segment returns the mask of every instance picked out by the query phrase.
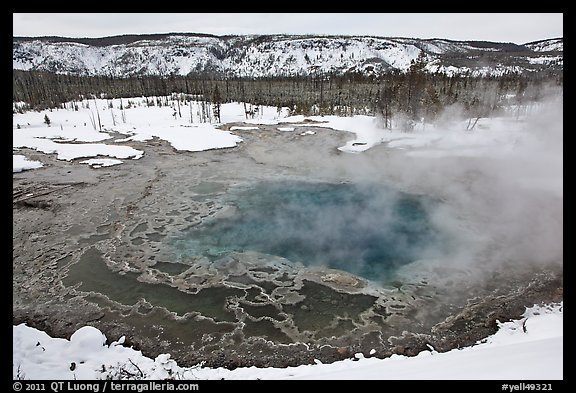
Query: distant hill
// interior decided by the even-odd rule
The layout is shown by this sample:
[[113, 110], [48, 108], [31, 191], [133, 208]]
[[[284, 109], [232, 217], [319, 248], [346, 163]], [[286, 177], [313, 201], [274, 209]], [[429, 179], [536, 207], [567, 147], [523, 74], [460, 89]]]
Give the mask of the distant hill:
[[405, 72], [422, 50], [427, 54], [428, 63], [425, 69], [429, 72], [443, 72], [448, 74], [487, 75], [500, 75], [508, 73], [563, 72], [563, 37], [522, 44], [476, 41], [455, 41], [442, 39], [390, 38], [367, 36], [273, 35], [251, 35], [221, 36], [193, 33], [170, 33], [166, 34], [128, 35], [98, 38], [33, 37], [13, 37], [13, 70], [37, 70], [76, 75], [104, 75], [118, 77], [146, 75], [182, 75], [195, 74], [220, 77], [274, 77], [333, 73], [339, 75], [352, 72], [367, 75], [376, 75], [388, 72]]

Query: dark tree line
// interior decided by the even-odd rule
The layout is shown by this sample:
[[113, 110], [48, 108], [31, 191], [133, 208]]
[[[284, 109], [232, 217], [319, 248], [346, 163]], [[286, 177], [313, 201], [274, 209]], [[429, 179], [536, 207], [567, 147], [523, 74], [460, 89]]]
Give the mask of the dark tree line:
[[65, 103], [92, 97], [121, 98], [144, 96], [167, 96], [177, 92], [200, 97], [214, 107], [214, 116], [219, 119], [221, 103], [243, 102], [251, 106], [267, 105], [290, 108], [292, 114], [349, 116], [356, 114], [376, 115], [381, 118], [384, 126], [391, 129], [393, 120], [409, 130], [417, 121], [432, 121], [447, 107], [457, 105], [463, 114], [471, 118], [487, 117], [497, 113], [503, 106], [513, 104], [520, 105], [541, 99], [545, 89], [551, 86], [561, 88], [563, 83], [562, 76], [529, 75], [509, 74], [497, 77], [449, 76], [445, 74], [432, 74], [424, 72], [425, 58], [421, 57], [414, 61], [407, 73], [394, 72], [375, 77], [370, 77], [357, 73], [338, 75], [315, 73], [305, 77], [245, 79], [240, 78], [210, 79], [194, 75], [182, 76], [150, 76], [119, 78], [107, 76], [76, 76], [34, 71], [13, 71], [13, 102], [24, 102], [35, 110], [58, 107]]

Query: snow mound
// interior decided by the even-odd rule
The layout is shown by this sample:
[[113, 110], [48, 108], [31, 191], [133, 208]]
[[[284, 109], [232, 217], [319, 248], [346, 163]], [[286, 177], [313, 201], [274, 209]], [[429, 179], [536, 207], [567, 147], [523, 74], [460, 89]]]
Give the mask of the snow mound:
[[70, 338], [70, 349], [80, 351], [98, 351], [102, 350], [106, 342], [106, 338], [102, 332], [98, 329], [94, 327], [90, 326], [84, 326], [76, 331]]

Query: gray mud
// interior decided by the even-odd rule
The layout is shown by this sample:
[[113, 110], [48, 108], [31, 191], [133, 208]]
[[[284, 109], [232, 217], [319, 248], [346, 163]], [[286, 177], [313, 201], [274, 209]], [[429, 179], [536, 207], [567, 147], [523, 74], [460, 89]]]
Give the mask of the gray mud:
[[[24, 323], [45, 330], [51, 335], [68, 338], [77, 329], [87, 324], [99, 328], [112, 341], [126, 335], [126, 342], [151, 357], [168, 352], [184, 367], [204, 361], [207, 367], [284, 366], [311, 363], [316, 359], [326, 362], [349, 358], [358, 352], [384, 358], [394, 353], [413, 355], [432, 346], [439, 352], [470, 344], [496, 331], [496, 322], [518, 317], [531, 304], [562, 299], [562, 268], [554, 265], [519, 271], [495, 269], [473, 280], [468, 270], [452, 266], [412, 267], [389, 283], [374, 283], [342, 271], [310, 267], [278, 257], [248, 251], [236, 252], [214, 261], [204, 257], [178, 259], [167, 245], [172, 237], [215, 216], [228, 213], [220, 198], [233, 188], [264, 180], [297, 180], [331, 182], [353, 182], [361, 167], [362, 155], [380, 157], [384, 169], [387, 157], [404, 154], [381, 145], [359, 155], [338, 152], [351, 134], [302, 125], [293, 132], [278, 132], [274, 126], [261, 126], [259, 131], [234, 131], [245, 140], [236, 148], [193, 153], [176, 151], [166, 142], [159, 140], [126, 143], [146, 152], [140, 160], [127, 160], [121, 165], [96, 169], [74, 162], [57, 161], [55, 157], [30, 151], [29, 158], [42, 161], [46, 167], [13, 175], [13, 324]], [[379, 172], [384, 181], [394, 180], [393, 169]], [[415, 185], [409, 185], [407, 191], [427, 193]], [[316, 135], [299, 135], [306, 130], [316, 131]]]

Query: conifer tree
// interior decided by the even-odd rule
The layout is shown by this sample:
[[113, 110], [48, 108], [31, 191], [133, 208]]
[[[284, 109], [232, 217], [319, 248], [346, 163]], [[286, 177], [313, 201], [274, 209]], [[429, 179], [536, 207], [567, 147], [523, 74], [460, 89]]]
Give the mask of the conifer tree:
[[213, 107], [213, 111], [215, 119], [219, 124], [221, 121], [220, 113], [221, 107], [222, 98], [221, 96], [218, 88], [218, 84], [215, 84], [215, 85], [212, 96]]

